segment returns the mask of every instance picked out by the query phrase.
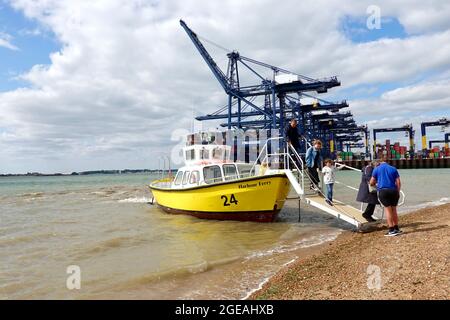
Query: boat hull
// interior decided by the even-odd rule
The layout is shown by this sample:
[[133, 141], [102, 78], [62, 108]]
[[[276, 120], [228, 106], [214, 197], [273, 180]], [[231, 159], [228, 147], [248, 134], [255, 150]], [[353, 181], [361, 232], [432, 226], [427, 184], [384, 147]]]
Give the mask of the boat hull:
[[150, 185], [150, 188], [157, 203], [160, 208], [169, 213], [176, 214], [186, 214], [204, 219], [231, 220], [246, 221], [273, 222], [283, 207], [290, 187], [288, 178], [283, 174], [276, 175], [260, 176], [215, 184], [183, 189], [166, 189], [160, 188]]

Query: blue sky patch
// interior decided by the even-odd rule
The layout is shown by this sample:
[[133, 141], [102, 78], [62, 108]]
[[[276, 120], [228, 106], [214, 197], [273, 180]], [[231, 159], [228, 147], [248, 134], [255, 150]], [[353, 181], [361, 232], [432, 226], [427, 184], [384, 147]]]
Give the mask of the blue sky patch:
[[10, 36], [10, 43], [19, 49], [13, 50], [0, 46], [0, 92], [11, 90], [21, 87], [25, 87], [29, 84], [17, 79], [17, 76], [26, 72], [33, 66], [37, 64], [50, 64], [50, 53], [58, 51], [61, 47], [53, 33], [46, 29], [35, 21], [26, 18], [23, 14], [0, 2], [0, 35], [6, 35]]
[[362, 43], [374, 41], [384, 38], [406, 38], [407, 34], [404, 28], [400, 23], [396, 17], [381, 17], [380, 28], [373, 28], [369, 29], [367, 25], [367, 19], [370, 19], [369, 15], [357, 17], [349, 16], [343, 17], [340, 24], [340, 31], [350, 40], [355, 43]]

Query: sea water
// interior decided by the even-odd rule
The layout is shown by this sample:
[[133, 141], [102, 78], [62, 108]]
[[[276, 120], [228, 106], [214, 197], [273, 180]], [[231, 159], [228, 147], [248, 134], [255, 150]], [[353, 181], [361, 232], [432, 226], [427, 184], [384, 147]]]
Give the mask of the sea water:
[[[275, 223], [266, 223], [202, 220], [188, 216], [167, 214], [148, 203], [152, 196], [146, 185], [157, 177], [146, 174], [123, 174], [46, 177], [0, 177], [0, 299], [136, 299], [191, 299], [202, 298], [237, 299], [244, 298], [283, 266], [290, 263], [310, 248], [334, 239], [349, 226], [302, 203], [299, 222], [298, 201], [290, 199]], [[405, 212], [442, 203], [449, 202], [450, 169], [400, 170], [407, 201], [400, 211]], [[355, 199], [356, 193], [342, 185], [335, 185], [335, 198], [359, 206]], [[351, 171], [341, 171], [336, 174], [339, 181], [354, 186], [359, 185], [360, 173]], [[70, 266], [79, 266], [80, 289], [68, 286], [68, 278], [72, 276]]]

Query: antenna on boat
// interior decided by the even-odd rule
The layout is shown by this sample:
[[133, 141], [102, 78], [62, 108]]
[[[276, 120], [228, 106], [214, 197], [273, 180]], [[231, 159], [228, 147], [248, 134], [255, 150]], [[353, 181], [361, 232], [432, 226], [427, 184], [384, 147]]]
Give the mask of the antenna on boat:
[[195, 122], [194, 124], [195, 118], [195, 107], [193, 102], [192, 104], [192, 123], [191, 132], [194, 133], [195, 127]]

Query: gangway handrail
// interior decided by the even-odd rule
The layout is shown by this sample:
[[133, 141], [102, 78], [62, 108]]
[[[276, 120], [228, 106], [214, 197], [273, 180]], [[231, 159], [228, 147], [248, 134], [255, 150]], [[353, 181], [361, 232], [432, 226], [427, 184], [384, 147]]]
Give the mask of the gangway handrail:
[[347, 185], [339, 181], [335, 180], [335, 183], [340, 184], [350, 189], [355, 191], [359, 191], [359, 189], [349, 185]]
[[[272, 138], [268, 138], [265, 143], [258, 156], [254, 162], [251, 169], [250, 170], [249, 174], [251, 174], [255, 168], [263, 153], [263, 151], [267, 149], [267, 145], [269, 141], [274, 140], [280, 140], [284, 138], [282, 137], [270, 137]], [[276, 153], [272, 155], [282, 155], [280, 154]], [[265, 157], [263, 160], [267, 157], [267, 153]], [[261, 161], [262, 164], [265, 161]]]
[[[399, 193], [401, 197], [401, 201], [399, 202], [398, 206], [402, 206], [405, 202], [406, 197], [405, 193], [401, 190], [400, 189]], [[349, 166], [341, 163], [335, 162], [335, 164], [348, 168], [354, 171], [360, 172], [363, 171], [354, 167]], [[351, 186], [345, 185], [345, 184], [338, 181], [335, 181], [336, 183], [341, 184], [353, 190], [358, 191], [360, 190], [356, 188]]]
[[399, 191], [401, 198], [401, 200], [398, 204], [398, 206], [402, 206], [405, 202], [406, 197], [405, 193], [401, 190]]
[[361, 172], [361, 169], [360, 169], [353, 167], [337, 162], [335, 162], [335, 164], [340, 166], [345, 167], [349, 169], [354, 171]]
[[[301, 166], [301, 170], [298, 169], [299, 174], [301, 175], [302, 185], [301, 185], [303, 192], [305, 192], [304, 181], [304, 170], [305, 166], [303, 160], [294, 147], [290, 144], [289, 143], [288, 148], [290, 148], [294, 155], [296, 157], [299, 162]], [[293, 161], [294, 163], [295, 166], [295, 161]], [[287, 152], [288, 154], [290, 153], [288, 152]]]
[[307, 147], [312, 147], [312, 144], [305, 138], [307, 137], [302, 136], [302, 140], [306, 141], [305, 142], [306, 147], [309, 148]]

